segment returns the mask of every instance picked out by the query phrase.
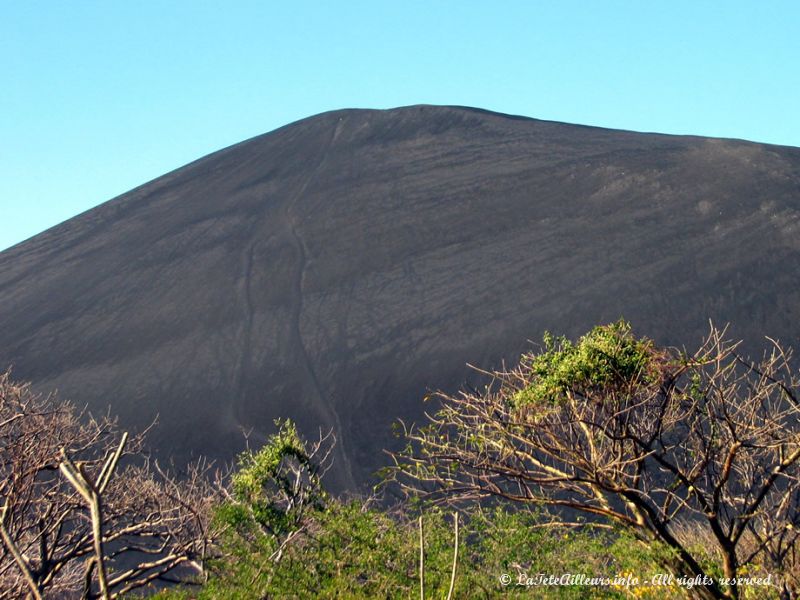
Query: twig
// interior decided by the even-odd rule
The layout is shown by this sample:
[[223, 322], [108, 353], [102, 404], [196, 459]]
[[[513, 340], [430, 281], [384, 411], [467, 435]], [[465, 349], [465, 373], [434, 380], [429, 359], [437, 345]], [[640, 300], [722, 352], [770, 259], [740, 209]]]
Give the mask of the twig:
[[32, 595], [35, 600], [43, 600], [38, 587], [24, 558], [5, 527], [5, 522], [9, 505], [6, 502], [0, 512], [0, 533], [6, 546], [21, 570], [26, 583], [30, 589]]
[[459, 537], [459, 516], [458, 512], [453, 512], [454, 520], [454, 551], [451, 575], [450, 585], [447, 597], [447, 600], [451, 600], [454, 589], [456, 575], [458, 555]]
[[424, 600], [424, 546], [423, 523], [423, 517], [419, 516], [419, 543], [420, 547], [419, 558], [419, 568], [420, 590], [420, 600]]

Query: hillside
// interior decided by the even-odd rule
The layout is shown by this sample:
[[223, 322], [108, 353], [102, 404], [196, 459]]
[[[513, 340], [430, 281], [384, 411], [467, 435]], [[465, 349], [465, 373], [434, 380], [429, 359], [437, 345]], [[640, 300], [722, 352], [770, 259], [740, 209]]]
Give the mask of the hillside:
[[336, 489], [357, 489], [383, 461], [380, 450], [392, 443], [390, 426], [397, 418], [420, 419], [427, 389], [456, 389], [472, 377], [466, 363], [487, 367], [512, 360], [546, 329], [573, 335], [624, 315], [639, 331], [665, 344], [701, 339], [709, 321], [735, 324], [734, 335], [755, 341], [767, 334], [800, 347], [800, 149], [739, 141], [625, 132], [535, 120], [458, 107], [416, 106], [385, 111], [341, 110], [309, 118], [204, 157], [0, 253], [0, 368], [13, 364], [14, 375], [99, 411], [111, 410], [125, 427], [141, 428], [158, 416], [159, 424], [149, 439], [161, 455], [180, 461], [199, 454], [227, 460], [244, 446], [243, 427], [254, 445], [265, 439], [276, 417], [291, 417], [309, 435], [319, 427], [333, 427], [339, 440], [331, 484]]

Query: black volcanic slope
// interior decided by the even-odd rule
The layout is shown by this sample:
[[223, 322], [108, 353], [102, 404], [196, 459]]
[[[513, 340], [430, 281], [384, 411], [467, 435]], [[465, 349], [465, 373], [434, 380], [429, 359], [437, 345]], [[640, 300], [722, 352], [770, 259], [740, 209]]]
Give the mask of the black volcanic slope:
[[243, 446], [242, 427], [251, 430], [251, 445], [264, 439], [276, 417], [294, 417], [307, 434], [332, 425], [339, 439], [333, 486], [354, 489], [383, 461], [380, 449], [391, 443], [390, 424], [397, 418], [419, 418], [423, 393], [430, 388], [457, 389], [468, 377], [467, 363], [488, 367], [513, 359], [546, 329], [573, 335], [625, 315], [639, 331], [666, 343], [698, 343], [709, 320], [735, 323], [735, 335], [758, 339], [767, 334], [800, 346], [800, 149], [726, 140], [631, 133], [532, 120], [461, 108], [419, 106], [386, 111], [344, 110], [309, 118], [208, 156], [70, 220], [0, 254], [0, 365], [14, 364], [15, 374], [100, 412], [109, 406], [126, 427], [142, 427], [159, 414], [159, 426], [149, 439], [161, 452], [182, 460], [195, 453], [228, 459]]

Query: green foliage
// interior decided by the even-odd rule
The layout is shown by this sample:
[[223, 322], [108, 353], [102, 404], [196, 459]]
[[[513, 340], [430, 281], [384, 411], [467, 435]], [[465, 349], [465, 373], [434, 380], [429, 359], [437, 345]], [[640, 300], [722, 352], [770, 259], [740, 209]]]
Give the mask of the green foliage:
[[[333, 502], [323, 511], [316, 513], [304, 533], [293, 539], [279, 562], [273, 559], [275, 544], [257, 546], [230, 534], [224, 544], [224, 558], [217, 563], [208, 584], [190, 596], [198, 600], [269, 598], [353, 598], [419, 598], [418, 559], [419, 530], [416, 518], [364, 506], [361, 502]], [[644, 587], [633, 596], [631, 589], [557, 586], [526, 587], [518, 584], [521, 575], [584, 573], [587, 577], [625, 575], [647, 576], [659, 572], [657, 551], [625, 535], [590, 527], [565, 527], [552, 525], [549, 517], [541, 513], [499, 508], [462, 513], [461, 539], [454, 598], [620, 598], [664, 598], [662, 588], [659, 595]], [[454, 536], [452, 513], [432, 507], [423, 514], [425, 561], [425, 598], [442, 599], [447, 595], [452, 564]], [[178, 589], [159, 596], [164, 600], [189, 597]], [[502, 585], [500, 577], [505, 574], [512, 577], [511, 585]]]
[[529, 369], [530, 384], [514, 395], [513, 402], [519, 407], [544, 403], [558, 403], [570, 392], [586, 393], [612, 386], [621, 386], [636, 381], [647, 383], [655, 378], [655, 368], [653, 344], [648, 338], [638, 339], [632, 335], [630, 325], [622, 320], [615, 323], [594, 328], [575, 343], [562, 336], [556, 338], [548, 332], [543, 337], [544, 351], [523, 357], [522, 362], [524, 368]]
[[[199, 590], [176, 589], [160, 592], [161, 599], [193, 598], [199, 600], [269, 598], [416, 598], [419, 594], [419, 532], [416, 514], [424, 515], [425, 598], [445, 598], [449, 589], [454, 547], [453, 513], [412, 501], [406, 505], [416, 512], [391, 512], [356, 501], [341, 501], [327, 497], [322, 489], [313, 456], [291, 422], [278, 422], [278, 430], [258, 452], [247, 451], [239, 457], [239, 469], [231, 478], [232, 499], [216, 507], [216, 520], [227, 527], [219, 542], [219, 557], [211, 563], [211, 577]], [[573, 573], [602, 576], [653, 567], [655, 563], [647, 549], [625, 537], [586, 526], [568, 528], [552, 524], [546, 515], [526, 510], [488, 509], [477, 507], [461, 513], [460, 547], [454, 598], [531, 597], [532, 589], [517, 584], [521, 572], [529, 575]], [[550, 586], [536, 588], [536, 598], [627, 598], [625, 589]], [[511, 585], [500, 583], [504, 573], [512, 578]]]
[[304, 465], [308, 463], [305, 445], [300, 439], [295, 426], [290, 420], [275, 422], [278, 426], [278, 432], [270, 437], [266, 445], [259, 452], [246, 451], [239, 456], [239, 471], [233, 476], [232, 485], [234, 493], [241, 502], [260, 502], [264, 487], [278, 481], [284, 484], [285, 476], [281, 469], [281, 465], [286, 458], [294, 458]]
[[306, 510], [320, 510], [324, 507], [326, 496], [321, 486], [318, 473], [319, 467], [312, 461], [305, 443], [301, 440], [294, 423], [287, 421], [275, 421], [279, 429], [258, 452], [246, 450], [238, 458], [238, 470], [231, 479], [232, 501], [220, 506], [216, 515], [218, 521], [236, 528], [251, 528], [256, 525], [266, 533], [278, 537], [285, 536], [298, 527]]
[[[506, 597], [558, 599], [607, 598], [663, 598], [663, 589], [658, 594], [644, 586], [639, 588], [568, 586], [543, 586], [527, 587], [517, 584], [527, 576], [534, 578], [538, 575], [584, 574], [588, 577], [624, 577], [629, 574], [643, 579], [661, 571], [658, 560], [662, 551], [658, 545], [645, 545], [626, 534], [605, 529], [597, 529], [589, 524], [568, 527], [554, 524], [550, 517], [540, 512], [527, 510], [513, 511], [503, 508], [497, 508], [490, 511], [477, 513], [470, 521], [472, 540], [468, 550], [468, 559], [471, 566], [466, 589], [481, 589], [489, 583], [495, 583], [494, 587], [487, 588], [480, 596], [485, 598]], [[491, 579], [490, 574], [510, 574], [513, 578], [512, 584], [506, 587], [496, 585], [499, 575]]]

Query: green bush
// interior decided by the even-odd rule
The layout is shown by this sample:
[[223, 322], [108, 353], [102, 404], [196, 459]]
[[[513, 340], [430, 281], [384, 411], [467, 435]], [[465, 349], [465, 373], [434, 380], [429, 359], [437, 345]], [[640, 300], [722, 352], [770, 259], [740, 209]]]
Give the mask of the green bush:
[[543, 402], [555, 403], [563, 400], [568, 393], [626, 385], [634, 381], [649, 382], [655, 377], [654, 360], [654, 345], [646, 338], [638, 339], [632, 335], [630, 324], [621, 320], [615, 323], [595, 327], [575, 343], [562, 336], [555, 337], [547, 331], [544, 336], [542, 352], [523, 357], [522, 362], [530, 367], [531, 383], [513, 397], [518, 408]]
[[[222, 557], [215, 562], [209, 582], [198, 591], [174, 590], [162, 593], [161, 599], [194, 598], [198, 600], [270, 598], [325, 599], [419, 598], [419, 532], [417, 519], [404, 513], [393, 513], [355, 501], [344, 502], [332, 501], [325, 510], [316, 512], [300, 534], [291, 539], [279, 561], [274, 560], [276, 544], [263, 536], [258, 544], [231, 529], [222, 543]], [[659, 572], [657, 551], [625, 535], [589, 526], [567, 527], [557, 525], [546, 515], [525, 510], [513, 512], [500, 507], [489, 510], [472, 510], [462, 514], [456, 582], [453, 598], [462, 598], [664, 598], [664, 589], [654, 591], [644, 587], [635, 591], [618, 588], [559, 587], [554, 586], [530, 588], [517, 584], [521, 575], [583, 573], [588, 577], [632, 574], [643, 577]], [[454, 548], [453, 513], [430, 507], [423, 512], [425, 587], [425, 598], [445, 599], [449, 588]], [[504, 585], [500, 579], [503, 574], [511, 576], [511, 583]]]
[[[162, 599], [193, 598], [199, 599], [308, 598], [419, 598], [417, 520], [363, 507], [359, 502], [336, 503], [318, 516], [306, 535], [295, 539], [279, 562], [270, 558], [274, 551], [270, 546], [259, 548], [234, 537], [227, 539], [223, 547], [225, 557], [217, 562], [207, 585], [197, 592], [176, 590], [162, 593]], [[644, 587], [635, 592], [624, 588], [546, 587], [529, 588], [517, 584], [521, 575], [584, 573], [587, 577], [632, 574], [648, 576], [658, 572], [655, 552], [626, 536], [587, 528], [544, 527], [548, 521], [541, 514], [496, 510], [470, 515], [462, 527], [454, 598], [597, 598], [664, 597], [664, 590], [654, 591]], [[453, 555], [453, 527], [451, 514], [433, 509], [423, 517], [425, 546], [425, 598], [446, 598], [449, 586]], [[505, 574], [512, 578], [511, 585], [502, 585], [500, 577]]]

